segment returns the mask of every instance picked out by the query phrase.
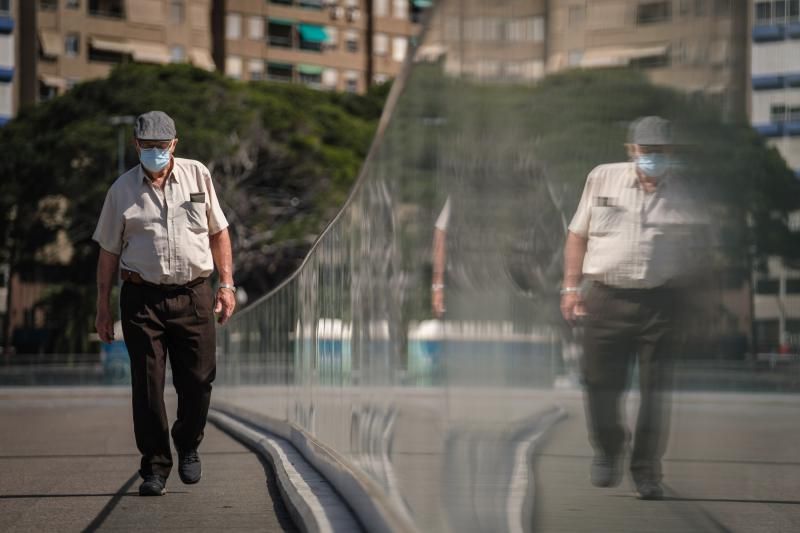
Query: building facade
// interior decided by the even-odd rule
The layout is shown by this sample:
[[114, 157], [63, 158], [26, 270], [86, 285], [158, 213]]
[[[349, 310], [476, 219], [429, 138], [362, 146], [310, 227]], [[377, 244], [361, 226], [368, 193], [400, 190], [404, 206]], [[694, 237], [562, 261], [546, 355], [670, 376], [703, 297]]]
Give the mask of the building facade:
[[224, 47], [224, 72], [235, 79], [299, 82], [313, 87], [362, 93], [372, 83], [381, 83], [395, 76], [404, 62], [409, 45], [408, 38], [418, 32], [422, 14], [430, 5], [430, 1], [422, 0], [224, 0], [224, 39], [215, 40]]
[[45, 100], [63, 92], [79, 81], [105, 77], [115, 64], [128, 61], [161, 64], [173, 62], [190, 62], [202, 68], [215, 69], [211, 55], [210, 0], [37, 0], [36, 9], [27, 10], [24, 16], [34, 18], [28, 25], [35, 29], [36, 54], [21, 60], [21, 67], [30, 84], [35, 87], [35, 95], [26, 95], [29, 101]]
[[[768, 144], [775, 147], [800, 180], [800, 0], [750, 0], [750, 37], [749, 41], [750, 63], [749, 117], [755, 129], [766, 138]], [[764, 353], [785, 352], [800, 353], [800, 265], [790, 265], [780, 258], [772, 257], [767, 261], [766, 268], [754, 274], [754, 298], [755, 334], [758, 351]], [[790, 228], [800, 232], [800, 211], [790, 215]]]
[[726, 112], [742, 116], [746, 108], [747, 58], [747, 39], [746, 4], [740, 0], [550, 0], [548, 11], [547, 71], [553, 72], [567, 68], [625, 66], [641, 68], [654, 83], [663, 84], [687, 92], [705, 94], [718, 101]]
[[18, 47], [17, 40], [18, 31], [16, 29], [16, 13], [15, 9], [17, 0], [0, 0], [0, 127], [14, 116], [18, 101], [16, 77], [16, 51]]

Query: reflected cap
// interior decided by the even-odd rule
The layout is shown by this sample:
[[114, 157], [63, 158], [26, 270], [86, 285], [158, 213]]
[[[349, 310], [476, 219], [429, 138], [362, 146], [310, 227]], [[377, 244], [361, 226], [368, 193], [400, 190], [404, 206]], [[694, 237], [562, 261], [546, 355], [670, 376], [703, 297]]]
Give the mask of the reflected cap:
[[642, 145], [669, 145], [673, 144], [672, 128], [670, 121], [657, 116], [647, 116], [634, 120], [629, 127], [628, 143]]
[[134, 137], [141, 140], [173, 140], [176, 136], [176, 130], [174, 122], [167, 114], [161, 111], [150, 111], [137, 117], [134, 127]]

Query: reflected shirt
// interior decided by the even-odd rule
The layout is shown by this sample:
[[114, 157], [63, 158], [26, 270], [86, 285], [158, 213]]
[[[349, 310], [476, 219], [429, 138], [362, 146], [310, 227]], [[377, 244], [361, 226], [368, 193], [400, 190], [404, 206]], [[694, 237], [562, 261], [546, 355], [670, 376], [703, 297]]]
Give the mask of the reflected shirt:
[[634, 163], [601, 164], [590, 172], [576, 212], [569, 226], [571, 232], [588, 239], [583, 265], [584, 278], [620, 288], [651, 288], [663, 285], [680, 277], [692, 268], [692, 234], [701, 222], [691, 197], [679, 177], [671, 176], [662, 177], [653, 193], [645, 192], [638, 179]]
[[158, 284], [184, 284], [199, 277], [207, 277], [212, 273], [214, 265], [208, 237], [227, 228], [228, 223], [220, 207], [208, 169], [201, 162], [173, 157], [173, 168], [162, 189], [155, 188], [139, 164], [119, 177], [109, 189], [93, 238], [105, 250], [120, 257], [120, 267], [139, 273], [144, 280]]

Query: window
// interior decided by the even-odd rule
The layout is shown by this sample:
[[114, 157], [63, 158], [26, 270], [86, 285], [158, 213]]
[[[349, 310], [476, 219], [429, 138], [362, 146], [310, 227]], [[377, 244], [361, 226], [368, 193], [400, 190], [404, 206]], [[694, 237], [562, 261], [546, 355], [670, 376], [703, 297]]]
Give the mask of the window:
[[43, 11], [47, 11], [56, 10], [58, 6], [58, 0], [39, 0], [39, 8]]
[[57, 88], [53, 86], [48, 85], [40, 81], [39, 84], [39, 101], [46, 101], [56, 97], [57, 95]]
[[707, 15], [707, 0], [694, 0], [694, 8], [695, 16], [700, 17]]
[[335, 89], [338, 83], [338, 71], [333, 68], [327, 68], [323, 71], [322, 78], [322, 85], [326, 87], [331, 89]]
[[386, 83], [389, 79], [389, 75], [381, 73], [376, 73], [373, 77], [373, 81], [376, 85], [380, 85]]
[[271, 3], [289, 5], [290, 5], [294, 2], [291, 0], [270, 0]]
[[572, 27], [577, 26], [582, 24], [584, 20], [585, 8], [583, 5], [573, 5], [568, 7], [568, 26]]
[[259, 16], [252, 16], [248, 18], [248, 38], [255, 40], [259, 40], [263, 39], [264, 35], [264, 19]]
[[785, 0], [781, 0], [773, 2], [773, 23], [782, 23], [785, 21], [786, 13], [786, 4]]
[[755, 290], [756, 294], [765, 295], [777, 295], [779, 292], [779, 280], [773, 279], [762, 279], [756, 281]]
[[395, 62], [404, 62], [407, 50], [407, 39], [404, 37], [395, 37], [393, 40], [392, 52], [392, 56]]
[[[785, 290], [786, 294], [800, 294], [800, 278], [791, 278], [786, 280], [786, 286]], [[800, 334], [800, 328], [794, 331]]]
[[116, 49], [105, 49], [94, 45], [90, 39], [89, 54], [89, 61], [107, 63], [121, 63], [128, 54], [124, 54]]
[[185, 61], [185, 52], [184, 47], [179, 45], [175, 45], [170, 47], [170, 62], [175, 63], [180, 63]]
[[80, 0], [67, 0], [65, 4], [66, 8], [69, 9], [79, 9], [80, 7]]
[[665, 54], [643, 57], [634, 59], [629, 62], [629, 66], [633, 68], [639, 68], [644, 69], [665, 67], [669, 66], [669, 55]]
[[327, 27], [326, 26], [326, 30], [328, 38], [325, 44], [327, 48], [333, 50], [338, 49], [338, 39], [339, 37], [338, 32], [338, 28], [331, 26]]
[[267, 68], [267, 79], [273, 81], [291, 82], [293, 78], [293, 65], [289, 64], [275, 63], [268, 63]]
[[292, 22], [275, 19], [270, 19], [268, 26], [268, 39], [269, 45], [273, 46], [291, 48], [293, 45], [293, 27]]
[[10, 1], [12, 0], [0, 0], [0, 13], [3, 14], [9, 14], [10, 12]]
[[690, 0], [679, 0], [679, 15], [683, 17], [685, 17], [689, 15], [690, 11]]
[[298, 71], [300, 83], [315, 88], [321, 88], [322, 84], [322, 78], [323, 68], [313, 65], [298, 65]]
[[179, 25], [183, 24], [185, 17], [185, 8], [183, 0], [170, 0], [170, 23], [174, 25]]
[[788, 0], [788, 20], [791, 22], [797, 22], [800, 18], [800, 0]]
[[670, 10], [670, 2], [666, 1], [661, 1], [657, 2], [651, 2], [639, 4], [637, 7], [637, 24], [649, 24], [666, 22], [670, 20], [671, 13]]
[[543, 39], [543, 17], [532, 17], [530, 18], [525, 18], [509, 20], [506, 26], [506, 39], [513, 41], [526, 41], [541, 42]]
[[755, 3], [755, 20], [757, 25], [766, 25], [771, 23], [771, 1], [764, 1]]
[[124, 18], [125, 14], [124, 5], [124, 0], [89, 0], [89, 15], [120, 18]]
[[230, 77], [236, 79], [241, 79], [242, 73], [242, 58], [237, 56], [227, 56], [225, 63], [225, 74]]
[[257, 59], [249, 59], [248, 62], [248, 71], [249, 79], [253, 81], [259, 81], [264, 79], [264, 64], [263, 60]]
[[771, 352], [776, 351], [779, 341], [779, 324], [778, 320], [759, 320], [754, 322], [755, 328], [755, 339], [758, 352]]
[[800, 122], [800, 106], [794, 106], [788, 109], [787, 116], [787, 120], [793, 122]]
[[408, 19], [408, 0], [392, 0], [393, 8], [393, 14], [394, 18], [405, 20]]
[[388, 52], [389, 43], [389, 39], [387, 35], [382, 33], [375, 33], [374, 38], [373, 51], [375, 55], [382, 56], [386, 55]]
[[374, 16], [381, 17], [385, 17], [389, 15], [389, 0], [373, 0], [373, 8]]
[[65, 56], [70, 57], [76, 57], [80, 55], [80, 38], [79, 34], [74, 33], [70, 33], [65, 36], [64, 47], [65, 52]]
[[232, 40], [241, 38], [241, 15], [237, 13], [230, 13], [226, 15], [226, 28], [225, 33], [226, 39], [230, 39]]
[[358, 52], [358, 33], [353, 30], [348, 30], [345, 35], [346, 47], [347, 51], [352, 52]]
[[781, 123], [785, 121], [786, 115], [786, 106], [781, 104], [773, 104], [770, 108], [770, 123]]
[[730, 15], [731, 11], [731, 7], [730, 0], [714, 0], [714, 14], [719, 17], [724, 17]]
[[317, 52], [321, 52], [323, 44], [327, 42], [328, 36], [323, 26], [314, 25], [312, 24], [299, 24], [298, 27], [299, 35], [300, 39], [299, 44], [300, 49]]
[[346, 82], [345, 89], [347, 92], [354, 93], [358, 91], [358, 72], [354, 71], [347, 71], [346, 76]]

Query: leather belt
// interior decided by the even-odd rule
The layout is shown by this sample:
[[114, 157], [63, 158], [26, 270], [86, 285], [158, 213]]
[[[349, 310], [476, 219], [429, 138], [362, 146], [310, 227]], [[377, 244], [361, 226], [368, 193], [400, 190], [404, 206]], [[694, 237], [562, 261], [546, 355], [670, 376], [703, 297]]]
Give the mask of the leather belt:
[[125, 269], [121, 269], [120, 277], [124, 282], [128, 282], [137, 285], [143, 285], [167, 291], [185, 288], [191, 288], [201, 284], [209, 278], [205, 277], [199, 277], [185, 284], [157, 284], [144, 280], [138, 272], [132, 271]]

